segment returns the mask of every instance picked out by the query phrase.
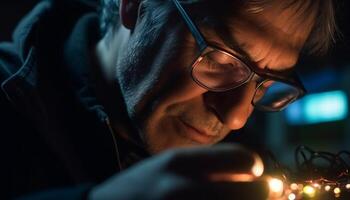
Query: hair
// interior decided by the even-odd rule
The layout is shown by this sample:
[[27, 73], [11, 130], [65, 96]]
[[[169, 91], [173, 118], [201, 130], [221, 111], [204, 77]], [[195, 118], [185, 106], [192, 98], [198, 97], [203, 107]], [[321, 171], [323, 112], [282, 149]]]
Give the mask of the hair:
[[108, 29], [113, 28], [119, 25], [119, 0], [101, 0], [100, 13], [100, 28], [103, 35], [105, 35], [108, 30]]
[[[317, 11], [313, 28], [304, 46], [304, 51], [310, 54], [320, 55], [326, 53], [335, 42], [339, 32], [336, 24], [335, 13], [335, 8], [333, 0], [285, 0], [285, 9], [297, 5], [301, 8], [303, 5], [308, 4], [303, 12], [299, 12], [301, 18], [306, 19], [310, 16], [310, 12]], [[112, 30], [120, 25], [119, 18], [119, 0], [101, 0], [100, 21], [100, 26], [103, 36], [110, 30]], [[277, 0], [250, 0], [246, 1], [242, 0], [236, 0], [236, 3], [239, 2], [243, 4], [249, 5], [248, 12], [259, 13], [263, 11], [271, 2]], [[165, 13], [164, 8], [157, 8], [157, 6], [167, 5], [164, 0], [135, 0], [138, 1], [142, 1], [147, 7], [146, 12], [150, 11], [163, 9], [163, 17]], [[184, 0], [180, 1], [188, 4], [194, 4], [198, 2], [204, 2], [213, 4], [212, 0]], [[162, 23], [168, 19], [164, 18], [161, 20], [154, 20], [158, 23]], [[220, 16], [228, 16], [231, 12], [225, 15], [220, 8]], [[153, 21], [152, 25], [156, 25]], [[193, 14], [193, 16], [199, 16], [194, 14]], [[232, 3], [232, 0], [228, 1]], [[213, 2], [217, 4], [219, 3]]]

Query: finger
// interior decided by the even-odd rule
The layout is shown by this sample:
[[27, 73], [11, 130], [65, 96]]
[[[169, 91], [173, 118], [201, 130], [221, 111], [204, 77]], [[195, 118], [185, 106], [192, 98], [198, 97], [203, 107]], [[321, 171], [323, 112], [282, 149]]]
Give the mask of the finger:
[[166, 199], [181, 199], [186, 200], [184, 199], [215, 200], [219, 199], [222, 200], [231, 200], [235, 199], [246, 200], [266, 200], [268, 196], [268, 189], [267, 185], [265, 181], [257, 181], [255, 182], [233, 183], [224, 182], [220, 183], [207, 182], [195, 184], [192, 184], [191, 187], [179, 187], [174, 189], [170, 195], [166, 196]]
[[209, 196], [216, 197], [216, 199], [227, 200], [237, 199], [244, 200], [253, 200], [251, 199], [258, 200], [266, 200], [268, 196], [269, 192], [268, 186], [266, 182], [267, 181], [255, 181], [253, 182], [243, 182], [237, 183], [239, 182], [234, 182], [228, 183], [230, 182], [225, 182], [213, 184], [206, 186], [207, 191], [208, 190], [212, 190], [209, 192]]
[[214, 177], [227, 177], [227, 175], [240, 174], [244, 174], [256, 177], [261, 175], [263, 171], [263, 165], [260, 157], [256, 154], [240, 145], [226, 144], [222, 144], [216, 146], [210, 147], [206, 147], [184, 148], [177, 151], [176, 155], [171, 163], [171, 167], [173, 167], [176, 171], [187, 174], [204, 176], [208, 176], [215, 175]]

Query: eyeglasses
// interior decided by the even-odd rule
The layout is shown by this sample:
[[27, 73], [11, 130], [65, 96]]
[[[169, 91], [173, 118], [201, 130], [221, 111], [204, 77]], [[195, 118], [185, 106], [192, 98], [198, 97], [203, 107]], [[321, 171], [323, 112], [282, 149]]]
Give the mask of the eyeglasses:
[[256, 108], [263, 111], [280, 111], [290, 104], [303, 96], [306, 92], [306, 90], [295, 72], [287, 74], [288, 76], [276, 73], [277, 72], [272, 73], [268, 71], [258, 70], [252, 67], [248, 62], [233, 54], [213, 45], [209, 45], [199, 30], [193, 22], [179, 2], [178, 0], [172, 0], [184, 21], [197, 43], [200, 53], [198, 57], [193, 63], [191, 67], [191, 75], [193, 80], [202, 87], [210, 91], [217, 92], [223, 92], [237, 88], [251, 81], [256, 81], [257, 84], [251, 104]]

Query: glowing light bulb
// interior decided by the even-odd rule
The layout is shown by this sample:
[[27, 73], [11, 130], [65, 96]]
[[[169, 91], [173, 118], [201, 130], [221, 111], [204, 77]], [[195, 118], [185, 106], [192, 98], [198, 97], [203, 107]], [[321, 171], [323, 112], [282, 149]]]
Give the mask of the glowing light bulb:
[[292, 193], [288, 195], [288, 200], [295, 200], [296, 199], [296, 195], [293, 193]]
[[321, 185], [317, 183], [314, 183], [313, 186], [314, 187], [318, 189], [321, 189]]
[[303, 184], [298, 184], [298, 189], [301, 190], [305, 187], [304, 186]]
[[330, 191], [331, 187], [328, 185], [325, 186], [325, 191]]
[[340, 196], [341, 191], [339, 187], [335, 187], [337, 188], [334, 188], [333, 192], [334, 192], [336, 198], [339, 198]]
[[269, 187], [270, 191], [270, 192], [269, 196], [273, 198], [276, 198], [281, 197], [284, 191], [284, 186], [282, 181], [276, 178], [271, 178], [268, 182]]
[[316, 192], [314, 187], [313, 187], [309, 185], [308, 185], [303, 188], [304, 195], [305, 193], [308, 197], [313, 198], [314, 197]]
[[272, 178], [269, 182], [270, 190], [274, 192], [281, 192], [279, 191], [283, 190], [283, 182], [280, 180], [276, 178]]
[[346, 184], [345, 188], [346, 186], [346, 189], [350, 189], [350, 184]]
[[292, 183], [290, 186], [291, 190], [298, 190], [298, 185], [296, 183]]
[[337, 188], [334, 188], [333, 192], [336, 194], [340, 194], [341, 192], [340, 188], [339, 187], [335, 187]]

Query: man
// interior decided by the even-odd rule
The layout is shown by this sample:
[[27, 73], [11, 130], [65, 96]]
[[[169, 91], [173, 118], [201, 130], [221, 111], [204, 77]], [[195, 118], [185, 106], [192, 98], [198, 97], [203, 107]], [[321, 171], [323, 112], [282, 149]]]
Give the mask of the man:
[[[4, 175], [6, 182], [5, 195], [9, 198], [18, 197], [38, 199], [223, 199], [265, 199], [267, 194], [263, 183], [255, 179], [263, 173], [260, 161], [256, 155], [237, 145], [226, 145], [213, 147], [179, 148], [212, 145], [220, 141], [232, 131], [242, 128], [255, 107], [264, 111], [279, 111], [303, 95], [305, 91], [293, 69], [302, 50], [313, 52], [325, 52], [332, 41], [335, 30], [332, 1], [320, 1], [260, 1], [204, 0], [190, 1], [164, 0], [105, 0], [102, 5], [101, 24], [91, 2], [63, 1], [47, 1], [40, 3], [20, 24], [13, 35], [14, 43], [3, 43], [0, 48], [1, 112], [2, 144], [4, 148]], [[102, 35], [98, 26], [102, 26]]]

